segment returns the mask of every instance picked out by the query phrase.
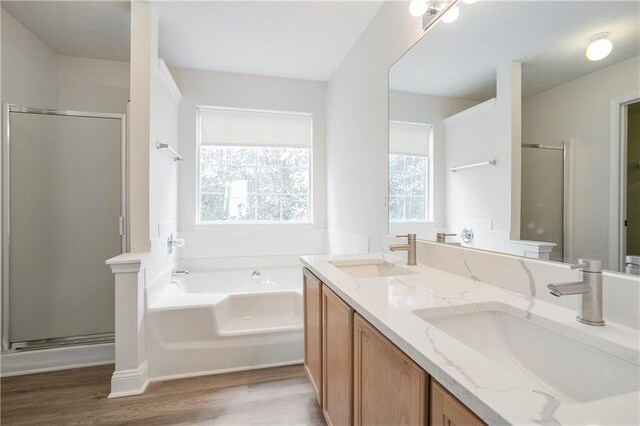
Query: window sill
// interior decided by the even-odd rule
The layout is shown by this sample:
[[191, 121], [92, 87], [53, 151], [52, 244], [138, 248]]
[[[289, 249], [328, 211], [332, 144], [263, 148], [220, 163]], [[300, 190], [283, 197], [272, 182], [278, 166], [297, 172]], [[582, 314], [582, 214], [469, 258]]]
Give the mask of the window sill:
[[289, 223], [277, 222], [203, 222], [194, 223], [194, 230], [220, 231], [224, 230], [227, 231], [244, 230], [248, 229], [255, 230], [276, 230], [280, 229], [293, 230], [297, 229], [304, 230], [311, 230], [317, 228], [314, 222], [291, 222]]
[[400, 224], [398, 225], [405, 224], [420, 224], [431, 225], [435, 225], [435, 222], [431, 221], [416, 220], [412, 221], [412, 220], [403, 221], [399, 221], [389, 220], [389, 223], [394, 224]]

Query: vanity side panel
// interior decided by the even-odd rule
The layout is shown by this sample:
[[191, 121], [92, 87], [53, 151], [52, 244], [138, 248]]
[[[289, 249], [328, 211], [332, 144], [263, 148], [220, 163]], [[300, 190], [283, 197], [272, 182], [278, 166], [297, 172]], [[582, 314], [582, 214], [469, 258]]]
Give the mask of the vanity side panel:
[[322, 407], [322, 284], [320, 280], [305, 267], [303, 273], [304, 324], [304, 367], [315, 393], [318, 402]]

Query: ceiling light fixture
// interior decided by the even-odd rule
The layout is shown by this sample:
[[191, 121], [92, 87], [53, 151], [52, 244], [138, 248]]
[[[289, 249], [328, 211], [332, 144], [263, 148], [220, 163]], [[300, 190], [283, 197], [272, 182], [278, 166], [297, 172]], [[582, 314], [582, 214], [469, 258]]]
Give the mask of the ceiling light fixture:
[[[409, 6], [409, 11], [412, 16], [416, 17], [420, 17], [427, 14], [432, 15], [436, 15], [447, 8], [447, 2], [437, 2], [440, 4], [434, 4], [434, 2], [429, 0], [411, 0]], [[460, 11], [457, 6], [453, 6], [446, 11], [442, 16], [443, 22], [450, 23], [454, 21], [458, 18]], [[465, 0], [463, 1], [472, 3], [478, 0]]]
[[442, 21], [445, 23], [451, 23], [455, 21], [459, 16], [460, 12], [460, 10], [458, 6], [454, 6], [448, 10], [442, 17]]
[[429, 7], [429, 6], [426, 0], [411, 0], [410, 4], [409, 5], [409, 11], [411, 15], [415, 17], [419, 17], [423, 15], [428, 11]]
[[477, 2], [479, 0], [463, 0], [464, 3], [468, 4], [472, 4]]
[[609, 33], [600, 33], [591, 37], [589, 46], [586, 48], [585, 53], [586, 57], [591, 61], [599, 61], [607, 57], [611, 52], [613, 48], [613, 43], [607, 38]]

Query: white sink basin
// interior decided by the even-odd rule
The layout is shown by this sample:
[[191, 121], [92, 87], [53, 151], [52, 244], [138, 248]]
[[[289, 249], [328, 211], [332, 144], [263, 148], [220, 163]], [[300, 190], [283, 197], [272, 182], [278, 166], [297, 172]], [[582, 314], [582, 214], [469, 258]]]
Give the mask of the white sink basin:
[[[608, 342], [586, 333], [580, 337], [580, 332], [550, 320], [532, 317], [525, 311], [499, 303], [484, 303], [470, 308], [453, 307], [418, 310], [413, 313], [476, 352], [488, 358], [517, 379], [535, 383], [536, 389], [545, 392], [564, 402], [575, 403], [587, 402], [639, 391], [639, 366], [606, 352]], [[625, 357], [637, 357], [637, 353], [630, 349], [616, 347], [612, 352], [619, 354], [624, 353]], [[598, 349], [582, 342], [594, 343]]]
[[338, 260], [330, 261], [331, 264], [354, 278], [363, 278], [386, 277], [414, 274], [415, 272], [401, 267], [395, 264], [389, 263], [381, 259], [350, 259], [348, 260]]

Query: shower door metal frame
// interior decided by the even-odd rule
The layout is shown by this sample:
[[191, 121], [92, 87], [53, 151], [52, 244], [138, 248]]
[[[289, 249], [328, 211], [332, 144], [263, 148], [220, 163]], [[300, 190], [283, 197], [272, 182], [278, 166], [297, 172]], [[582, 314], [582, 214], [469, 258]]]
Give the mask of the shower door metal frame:
[[[10, 138], [11, 137], [10, 114], [15, 113], [61, 116], [85, 118], [111, 119], [120, 120], [120, 143], [121, 193], [119, 226], [121, 242], [121, 252], [126, 253], [127, 229], [127, 175], [126, 166], [127, 162], [126, 119], [126, 114], [89, 112], [85, 111], [62, 110], [22, 107], [7, 103], [4, 108], [3, 115], [4, 120], [2, 146], [0, 153], [2, 171], [1, 175], [2, 201], [2, 286], [0, 290], [2, 295], [2, 352], [11, 351], [11, 346], [9, 322], [10, 296], [9, 268], [10, 228]], [[81, 344], [84, 336], [65, 336], [49, 339], [40, 339], [44, 342], [50, 341], [58, 347], [65, 346], [65, 341], [69, 341], [69, 344]], [[88, 335], [86, 341], [90, 343], [95, 341], [96, 335]], [[105, 333], [106, 336], [114, 333]]]

